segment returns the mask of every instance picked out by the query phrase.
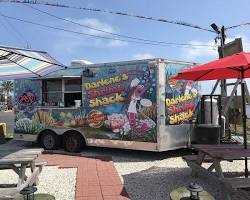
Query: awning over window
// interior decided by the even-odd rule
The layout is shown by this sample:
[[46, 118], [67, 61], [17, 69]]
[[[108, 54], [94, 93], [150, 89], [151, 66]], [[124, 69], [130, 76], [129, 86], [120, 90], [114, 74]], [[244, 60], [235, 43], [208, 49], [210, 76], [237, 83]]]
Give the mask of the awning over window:
[[30, 78], [41, 77], [51, 73], [62, 69], [66, 69], [67, 67], [57, 61], [53, 58], [47, 53], [45, 52], [28, 49], [21, 49], [17, 48], [0, 46], [0, 80], [16, 79], [23, 78]]

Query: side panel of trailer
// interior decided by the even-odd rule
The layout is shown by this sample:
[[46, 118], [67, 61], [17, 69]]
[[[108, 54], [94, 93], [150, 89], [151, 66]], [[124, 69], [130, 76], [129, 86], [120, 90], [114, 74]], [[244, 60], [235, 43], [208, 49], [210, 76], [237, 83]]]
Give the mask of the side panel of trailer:
[[108, 65], [89, 68], [91, 75], [83, 75], [83, 96], [84, 104], [83, 108], [86, 116], [87, 125], [83, 130], [89, 145], [103, 146], [125, 148], [134, 149], [149, 150], [153, 151], [157, 150], [157, 81], [157, 66], [155, 62], [152, 66], [147, 61], [143, 63], [126, 63], [118, 65]]
[[[161, 68], [160, 79], [162, 85], [164, 81], [164, 88], [165, 89], [161, 88], [161, 100], [159, 104], [164, 111], [165, 116], [164, 123], [161, 119], [161, 124], [159, 129], [159, 139], [158, 143], [160, 152], [161, 151], [180, 148], [188, 146], [193, 129], [192, 124], [192, 120], [196, 118], [198, 110], [197, 107], [199, 101], [198, 94], [198, 84], [192, 81], [176, 80], [175, 81], [172, 77], [180, 71], [186, 68], [190, 67], [190, 63], [174, 62], [166, 62]], [[163, 99], [164, 101], [164, 107], [163, 104]]]
[[[63, 135], [66, 131], [73, 130], [77, 131], [83, 135], [88, 146], [97, 146], [121, 148], [144, 150], [157, 151], [157, 87], [157, 62], [154, 60], [150, 65], [148, 60], [144, 61], [126, 62], [115, 64], [98, 65], [95, 67], [84, 66], [77, 75], [80, 76], [83, 71], [82, 82], [82, 107], [77, 108], [73, 107], [66, 107], [67, 104], [65, 96], [69, 94], [64, 83], [72, 76], [65, 71], [65, 77], [49, 77], [42, 80], [19, 80], [15, 82], [16, 87], [15, 96], [16, 123], [15, 124], [15, 138], [23, 140], [36, 141], [40, 132], [48, 129], [53, 131], [59, 135]], [[49, 89], [54, 88], [52, 93], [44, 91], [44, 81], [50, 81]], [[61, 80], [62, 86], [57, 88], [55, 84], [56, 80]], [[46, 95], [55, 101], [46, 100]], [[86, 71], [91, 72], [86, 76]], [[62, 103], [64, 107], [59, 106]]]
[[32, 120], [33, 115], [37, 112], [37, 108], [40, 104], [42, 102], [41, 93], [41, 84], [40, 80], [19, 79], [14, 81], [15, 88], [14, 95], [14, 102], [15, 120], [14, 118], [15, 124], [15, 131], [14, 138], [16, 138], [16, 134], [17, 133], [21, 133], [20, 137], [17, 138], [18, 139], [29, 141], [35, 141], [39, 133], [44, 127], [41, 123], [37, 123], [33, 121]]

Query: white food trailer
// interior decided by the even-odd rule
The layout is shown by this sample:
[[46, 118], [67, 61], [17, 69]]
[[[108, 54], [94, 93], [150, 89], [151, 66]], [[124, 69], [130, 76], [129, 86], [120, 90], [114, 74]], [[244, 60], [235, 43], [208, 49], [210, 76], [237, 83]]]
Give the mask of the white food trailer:
[[192, 129], [190, 121], [196, 117], [198, 100], [198, 84], [191, 81], [178, 81], [171, 78], [178, 72], [195, 64], [187, 62], [175, 61], [157, 58], [152, 59], [96, 64], [79, 65], [75, 64], [67, 69], [52, 73], [39, 79], [20, 79], [15, 81], [15, 132], [14, 136], [15, 140], [37, 141], [46, 149], [56, 149], [62, 147], [71, 152], [79, 152], [85, 146], [93, 146], [156, 151], [165, 151], [180, 148], [187, 147], [190, 133]]

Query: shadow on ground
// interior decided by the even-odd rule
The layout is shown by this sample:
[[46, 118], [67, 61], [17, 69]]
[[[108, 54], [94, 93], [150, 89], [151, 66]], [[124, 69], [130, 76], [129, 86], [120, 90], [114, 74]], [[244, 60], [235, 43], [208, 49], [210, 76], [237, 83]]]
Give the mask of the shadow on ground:
[[[169, 200], [171, 191], [180, 187], [189, 185], [191, 182], [195, 182], [202, 186], [204, 190], [208, 192], [217, 200], [223, 200], [221, 192], [221, 186], [212, 179], [207, 179], [203, 177], [199, 178], [195, 178], [191, 176], [191, 169], [187, 168], [178, 168], [156, 167], [151, 167], [151, 168], [139, 172], [133, 173], [127, 175], [123, 175], [124, 183], [126, 189], [131, 199], [132, 200]], [[250, 200], [250, 191], [239, 190], [233, 194], [233, 200]]]

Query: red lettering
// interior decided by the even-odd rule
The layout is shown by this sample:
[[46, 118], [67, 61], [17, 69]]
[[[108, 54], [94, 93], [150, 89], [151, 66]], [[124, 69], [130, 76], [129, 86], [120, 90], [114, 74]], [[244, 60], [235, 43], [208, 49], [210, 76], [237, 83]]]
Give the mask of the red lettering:
[[35, 102], [36, 100], [36, 99], [35, 95], [29, 92], [27, 95], [27, 93], [23, 93], [23, 95], [19, 96], [18, 100], [20, 104], [25, 104], [29, 105]]
[[195, 105], [190, 103], [183, 106], [175, 107], [169, 107], [168, 114], [168, 115], [172, 115], [178, 113], [188, 110], [194, 110], [195, 106]]
[[125, 86], [123, 85], [118, 85], [118, 87], [112, 87], [100, 90], [96, 90], [88, 91], [87, 96], [88, 99], [92, 99], [97, 97], [106, 95], [116, 93], [120, 93], [125, 90]]

